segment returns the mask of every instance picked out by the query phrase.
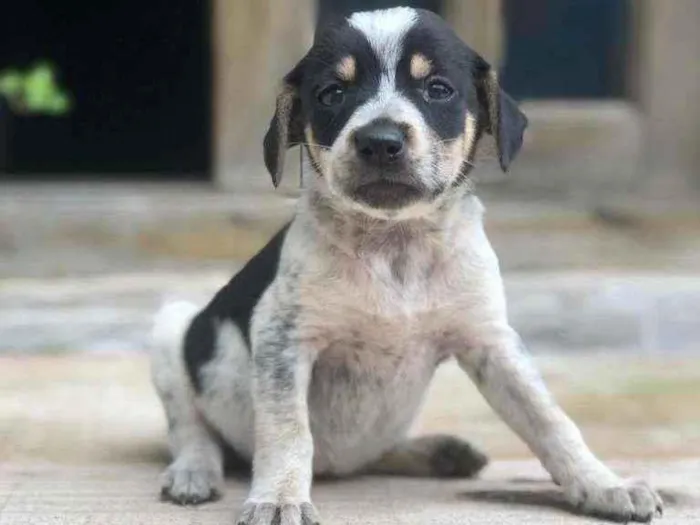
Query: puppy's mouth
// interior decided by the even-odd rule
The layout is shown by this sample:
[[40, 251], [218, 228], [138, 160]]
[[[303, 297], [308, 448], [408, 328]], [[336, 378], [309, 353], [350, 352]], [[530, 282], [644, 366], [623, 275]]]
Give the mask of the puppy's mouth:
[[356, 200], [374, 208], [393, 209], [397, 209], [408, 205], [422, 198], [423, 196], [423, 191], [415, 185], [393, 181], [375, 181], [362, 184], [355, 188], [353, 192], [353, 196]]

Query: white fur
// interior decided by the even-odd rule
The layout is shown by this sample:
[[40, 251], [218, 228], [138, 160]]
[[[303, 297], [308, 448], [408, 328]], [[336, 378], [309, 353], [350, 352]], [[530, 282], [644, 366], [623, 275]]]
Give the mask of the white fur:
[[[416, 413], [436, 367], [445, 358], [454, 354], [496, 412], [521, 436], [564, 490], [569, 500], [589, 512], [605, 512], [623, 516], [645, 516], [661, 502], [648, 486], [622, 481], [590, 453], [575, 426], [554, 402], [519, 347], [519, 340], [508, 323], [504, 292], [496, 256], [483, 230], [481, 204], [476, 197], [466, 197], [440, 215], [426, 218], [407, 230], [385, 231], [375, 228], [345, 236], [342, 220], [329, 223], [314, 222], [316, 200], [306, 194], [285, 242], [278, 277], [257, 306], [252, 322], [254, 353], [266, 350], [265, 330], [289, 313], [286, 306], [292, 301], [304, 316], [295, 320], [294, 346], [285, 349], [293, 359], [294, 381], [290, 394], [281, 397], [256, 366], [251, 373], [249, 355], [238, 330], [226, 322], [218, 327], [217, 357], [203, 369], [204, 394], [195, 398], [183, 367], [181, 343], [184, 326], [196, 310], [192, 305], [177, 304], [162, 310], [155, 328], [154, 379], [169, 414], [177, 421], [169, 434], [175, 459], [165, 476], [164, 485], [172, 492], [199, 497], [219, 485], [220, 452], [201, 423], [201, 415], [244, 455], [254, 457], [254, 481], [246, 508], [259, 513], [266, 505], [281, 503], [297, 508], [309, 508], [312, 472], [343, 475], [366, 468], [400, 445]], [[408, 254], [404, 267], [397, 277], [395, 257]], [[198, 479], [198, 491], [181, 481]], [[408, 236], [397, 244], [395, 235]]]
[[[164, 304], [154, 317], [153, 328], [151, 334], [151, 347], [155, 350], [159, 351], [165, 348], [171, 348], [180, 346], [186, 330], [199, 309], [197, 305], [186, 301], [175, 301]], [[155, 356], [160, 355], [156, 352]]]
[[192, 319], [198, 311], [198, 306], [187, 302], [179, 301], [165, 305], [156, 316], [152, 333], [152, 379], [162, 401], [169, 423], [169, 444], [174, 461], [163, 474], [161, 482], [163, 490], [172, 498], [182, 502], [199, 502], [208, 500], [221, 490], [223, 483], [223, 470], [221, 450], [203, 423], [194, 401], [194, 393], [184, 365], [182, 346], [184, 335]]
[[251, 388], [252, 374], [250, 352], [237, 326], [227, 320], [218, 325], [216, 353], [214, 359], [203, 367], [200, 373], [204, 390], [197, 400], [197, 405], [206, 417], [226, 440], [242, 457], [251, 460], [254, 451], [253, 413]]
[[390, 9], [368, 12], [357, 12], [347, 19], [350, 25], [365, 35], [376, 54], [382, 61], [388, 78], [393, 79], [396, 68], [401, 55], [404, 37], [417, 22], [418, 16], [414, 9], [405, 7], [399, 7]]
[[[349, 204], [341, 192], [333, 191], [334, 177], [343, 175], [343, 163], [352, 131], [376, 118], [387, 117], [418, 130], [412, 152], [420, 158], [435, 140], [418, 110], [395, 89], [395, 74], [405, 35], [416, 22], [416, 12], [408, 7], [353, 15], [348, 22], [364, 34], [385, 66], [378, 93], [352, 116], [324, 162], [333, 158], [331, 177], [317, 179], [300, 200], [299, 209], [285, 239], [276, 276], [254, 309], [250, 327], [251, 353], [236, 325], [218, 320], [215, 356], [201, 371], [202, 393], [195, 394], [183, 362], [183, 334], [198, 308], [185, 302], [167, 306], [158, 314], [154, 331], [153, 378], [170, 422], [169, 438], [174, 459], [164, 478], [163, 488], [178, 500], [204, 499], [220, 486], [222, 453], [207, 429], [211, 425], [243, 456], [253, 460], [253, 484], [240, 523], [270, 525], [279, 511], [282, 523], [315, 522], [310, 496], [313, 473], [344, 475], [370, 468], [389, 452], [412, 449], [401, 445], [438, 364], [454, 355], [498, 415], [525, 441], [573, 503], [589, 513], [604, 513], [620, 519], [647, 519], [662, 502], [647, 485], [622, 481], [590, 452], [573, 422], [557, 406], [522, 350], [519, 338], [510, 326], [498, 261], [483, 228], [483, 205], [464, 188], [441, 196], [440, 205], [416, 205], [391, 216]], [[430, 170], [416, 170], [423, 177], [455, 177], [455, 158], [442, 162], [431, 158]], [[477, 124], [470, 115], [456, 152], [465, 157], [473, 150]]]

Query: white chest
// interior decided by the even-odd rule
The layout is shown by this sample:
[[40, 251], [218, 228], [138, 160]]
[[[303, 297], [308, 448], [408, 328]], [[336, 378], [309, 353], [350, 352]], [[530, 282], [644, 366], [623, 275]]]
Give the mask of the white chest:
[[435, 291], [427, 286], [431, 280], [415, 278], [407, 274], [411, 269], [393, 267], [388, 263], [365, 268], [351, 278], [334, 280], [332, 285], [314, 287], [313, 300], [305, 304], [300, 327], [307, 334], [317, 356], [309, 392], [310, 421], [315, 443], [315, 471], [325, 473], [342, 474], [350, 472], [374, 460], [404, 438], [416, 414], [438, 364], [444, 356], [440, 343], [443, 316], [436, 304]]
[[[422, 338], [401, 337], [394, 341], [377, 336], [363, 337], [361, 333], [351, 329], [340, 334], [319, 356], [314, 367], [309, 394], [309, 405], [311, 428], [315, 444], [315, 471], [323, 473], [342, 474], [351, 472], [373, 460], [404, 438], [420, 406], [437, 364], [436, 354], [432, 344]], [[379, 332], [387, 326], [376, 326]]]

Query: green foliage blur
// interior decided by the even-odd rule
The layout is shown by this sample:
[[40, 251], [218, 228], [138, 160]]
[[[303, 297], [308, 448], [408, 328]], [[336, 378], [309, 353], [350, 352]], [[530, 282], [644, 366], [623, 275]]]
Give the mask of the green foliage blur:
[[0, 96], [6, 100], [12, 112], [19, 115], [34, 115], [63, 116], [70, 112], [72, 105], [72, 101], [69, 95], [57, 84], [55, 67], [49, 62], [43, 61], [37, 63], [27, 71], [23, 72], [16, 68], [12, 68], [0, 71]]

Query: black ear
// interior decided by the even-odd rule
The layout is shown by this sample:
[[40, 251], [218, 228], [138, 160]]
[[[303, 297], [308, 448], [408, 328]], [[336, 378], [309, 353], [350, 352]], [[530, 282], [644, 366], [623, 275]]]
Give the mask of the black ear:
[[522, 145], [524, 132], [528, 124], [528, 120], [515, 101], [501, 89], [496, 71], [482, 59], [477, 61], [475, 76], [479, 102], [481, 111], [480, 120], [484, 130], [493, 136], [496, 142], [499, 160], [501, 168], [505, 172], [518, 153]]
[[283, 174], [285, 157], [287, 149], [303, 142], [304, 138], [301, 102], [299, 92], [301, 82], [303, 65], [303, 60], [285, 78], [276, 100], [276, 110], [264, 139], [264, 159], [266, 167], [271, 176], [275, 188], [279, 185]]

